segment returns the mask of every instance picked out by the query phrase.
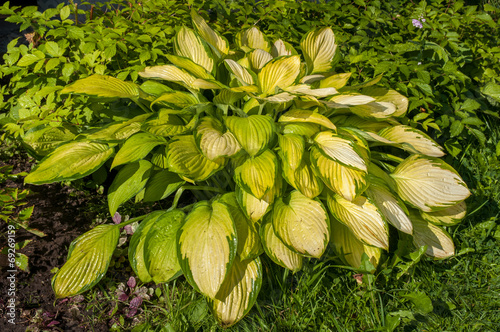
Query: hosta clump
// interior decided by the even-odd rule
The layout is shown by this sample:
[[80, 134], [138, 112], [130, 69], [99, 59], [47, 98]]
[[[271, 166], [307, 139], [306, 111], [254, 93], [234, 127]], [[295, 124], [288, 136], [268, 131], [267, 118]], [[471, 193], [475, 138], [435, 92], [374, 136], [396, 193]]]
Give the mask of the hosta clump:
[[[126, 200], [160, 201], [175, 192], [173, 206], [168, 210], [156, 211], [128, 222], [142, 220], [130, 243], [128, 260], [142, 282], [167, 282], [183, 274], [193, 287], [207, 298], [214, 314], [223, 326], [232, 325], [243, 317], [255, 302], [263, 279], [260, 257], [264, 252], [278, 265], [299, 272], [306, 257], [320, 258], [330, 245], [344, 262], [358, 268], [364, 252], [375, 265], [389, 248], [389, 227], [394, 227], [418, 247], [427, 246], [426, 253], [437, 258], [445, 258], [454, 254], [453, 242], [443, 227], [458, 223], [465, 215], [465, 201], [469, 192], [459, 175], [438, 157], [444, 156], [441, 147], [420, 130], [400, 124], [408, 105], [407, 99], [394, 90], [376, 86], [381, 77], [359, 85], [348, 86], [349, 73], [333, 73], [336, 46], [332, 29], [324, 28], [309, 32], [301, 39], [300, 52], [280, 39], [271, 44], [256, 27], [242, 31], [235, 37], [235, 47], [231, 49], [227, 40], [211, 29], [199, 15], [192, 12], [194, 30], [182, 26], [174, 40], [175, 55], [167, 56], [171, 64], [145, 68], [140, 76], [153, 79], [140, 86], [108, 76], [91, 76], [66, 87], [62, 92], [130, 99], [141, 107], [142, 113], [82, 132], [72, 140], [58, 146], [26, 177], [26, 182], [37, 184], [80, 178], [98, 170], [117, 169], [118, 173], [108, 191], [108, 205], [112, 216]], [[82, 293], [101, 279], [107, 268], [123, 224], [99, 226], [75, 240], [66, 263], [53, 278], [53, 287], [58, 298]], [[192, 206], [176, 208], [183, 190], [191, 190], [199, 197], [208, 196]]]

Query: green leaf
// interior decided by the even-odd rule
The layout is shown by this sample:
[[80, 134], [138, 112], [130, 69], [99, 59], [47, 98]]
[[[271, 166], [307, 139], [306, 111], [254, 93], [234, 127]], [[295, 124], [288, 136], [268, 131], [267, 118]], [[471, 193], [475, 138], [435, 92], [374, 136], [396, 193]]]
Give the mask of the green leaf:
[[158, 136], [147, 133], [137, 133], [126, 140], [124, 144], [120, 149], [114, 158], [110, 169], [120, 165], [137, 161], [146, 157], [153, 148], [160, 144], [165, 144], [166, 140], [162, 137], [158, 137]]
[[99, 282], [105, 274], [107, 270], [114, 251], [118, 243], [119, 235], [119, 226], [115, 225], [100, 225], [82, 235], [72, 242], [69, 249], [68, 258], [66, 262], [58, 271], [52, 279], [52, 287], [57, 298], [63, 298], [76, 295], [86, 291]]
[[400, 296], [409, 300], [413, 303], [419, 312], [423, 314], [427, 314], [432, 312], [434, 308], [433, 307], [431, 299], [424, 293], [422, 292], [412, 292], [410, 293], [404, 294], [400, 294]]
[[455, 249], [453, 241], [450, 235], [445, 230], [426, 221], [418, 214], [414, 210], [410, 215], [410, 220], [412, 221], [414, 232], [413, 231], [414, 242], [417, 247], [427, 246], [426, 254], [439, 259], [447, 258], [454, 255]]
[[75, 136], [74, 132], [64, 127], [52, 127], [48, 126], [48, 127], [37, 128], [37, 127], [27, 131], [24, 135], [21, 136], [22, 141], [28, 148], [33, 150], [36, 154], [40, 156], [44, 156], [51, 152], [58, 146], [64, 143], [72, 140]]
[[58, 57], [62, 55], [61, 53], [62, 53], [59, 48], [59, 46], [56, 42], [50, 41], [49, 41], [45, 44], [45, 48], [47, 52], [47, 53], [53, 57]]
[[248, 117], [244, 118], [236, 116], [230, 116], [225, 119], [225, 123], [228, 128], [236, 138], [242, 147], [250, 156], [254, 156], [266, 149], [273, 136], [275, 131], [273, 119], [269, 116], [261, 115], [252, 115]]
[[18, 61], [17, 65], [20, 67], [25, 67], [30, 65], [40, 60], [36, 55], [32, 54], [26, 54]]
[[139, 76], [146, 78], [153, 78], [165, 80], [175, 82], [190, 88], [198, 89], [193, 86], [193, 82], [198, 78], [188, 72], [173, 65], [161, 65], [163, 66], [146, 67], [143, 71], [139, 72]]
[[68, 5], [63, 7], [62, 8], [60, 12], [60, 17], [62, 21], [66, 20], [69, 16], [71, 12], [70, 6]]
[[177, 243], [176, 235], [183, 222], [185, 215], [181, 210], [172, 210], [161, 215], [150, 228], [145, 239], [144, 250], [144, 259], [148, 272], [155, 283], [159, 283], [168, 282], [180, 275], [182, 271], [177, 258]]
[[135, 273], [140, 279], [142, 282], [146, 283], [152, 281], [152, 278], [148, 271], [146, 264], [144, 253], [145, 246], [146, 244], [146, 240], [149, 230], [154, 226], [156, 222], [167, 211], [159, 210], [160, 211], [155, 211], [147, 215], [141, 222], [131, 238], [128, 251], [128, 256], [130, 265]]
[[208, 202], [204, 201], [196, 204], [192, 211], [187, 216], [185, 222], [181, 227], [178, 233], [178, 258], [183, 271], [187, 279], [194, 288], [210, 298], [215, 299], [227, 275], [230, 274], [231, 268], [236, 255], [237, 245], [237, 238], [236, 229], [227, 206], [221, 203], [215, 202], [210, 205]]
[[229, 44], [225, 38], [209, 27], [205, 20], [201, 16], [197, 14], [193, 7], [191, 13], [192, 20], [195, 27], [197, 31], [202, 37], [206, 41], [214, 48], [217, 50], [220, 55], [220, 57], [229, 53]]
[[208, 72], [212, 72], [214, 65], [214, 60], [212, 59], [210, 50], [196, 33], [190, 29], [183, 26], [176, 35], [174, 39], [174, 47], [176, 55], [185, 57], [191, 59], [195, 63], [205, 68]]
[[403, 149], [411, 153], [418, 153], [433, 157], [440, 157], [444, 156], [444, 152], [440, 146], [426, 134], [419, 130], [405, 125], [398, 125], [396, 126], [388, 127], [382, 130], [377, 134], [393, 142], [400, 143]]
[[114, 150], [112, 146], [105, 144], [95, 143], [83, 141], [77, 141], [62, 145], [57, 148], [41, 161], [25, 179], [25, 183], [38, 184], [43, 184], [66, 180], [73, 180], [81, 178], [92, 173], [102, 166], [111, 156]]
[[455, 225], [459, 223], [465, 216], [467, 211], [466, 203], [464, 201], [455, 205], [439, 211], [433, 212], [420, 212], [422, 218], [427, 221], [433, 224], [438, 225], [446, 226]]
[[[184, 111], [179, 111], [167, 109], [163, 109], [154, 116], [154, 117], [145, 122], [142, 126], [141, 129], [155, 135], [162, 136], [171, 136], [183, 134], [191, 131], [195, 126], [198, 120], [198, 116], [196, 115], [191, 117], [191, 113]], [[187, 122], [183, 116], [188, 116], [192, 118]]]
[[221, 287], [215, 298], [209, 299], [209, 303], [218, 322], [224, 327], [229, 327], [233, 325], [243, 318], [250, 310], [256, 301], [262, 283], [262, 265], [259, 257], [252, 260], [241, 260], [237, 257]]
[[176, 66], [185, 70], [192, 74], [198, 78], [205, 79], [214, 79], [214, 78], [207, 69], [200, 65], [194, 62], [194, 61], [187, 57], [171, 55], [166, 55], [167, 59], [171, 62]]
[[126, 82], [110, 76], [100, 75], [93, 75], [77, 81], [61, 90], [60, 94], [73, 93], [89, 95], [93, 95], [101, 97], [108, 97], [138, 99], [141, 91], [138, 85], [130, 82]]
[[191, 181], [203, 181], [225, 166], [225, 159], [221, 158], [211, 161], [200, 152], [197, 146], [193, 135], [186, 135], [182, 136], [175, 136], [170, 142], [167, 153], [168, 169], [180, 175], [185, 179]]
[[243, 164], [235, 169], [234, 177], [236, 184], [249, 193], [250, 193], [258, 199], [262, 199], [264, 196], [274, 185], [277, 174], [278, 166], [278, 162], [274, 153], [270, 150], [266, 150], [258, 156], [248, 158]]
[[272, 222], [272, 218], [266, 218], [260, 227], [260, 234], [263, 247], [266, 253], [275, 263], [292, 271], [293, 273], [301, 270], [303, 266], [303, 262], [304, 258], [299, 254], [289, 249], [279, 238], [275, 233]]
[[293, 170], [297, 169], [300, 165], [305, 151], [305, 141], [303, 137], [299, 135], [295, 134], [285, 134], [278, 136], [279, 140], [279, 145], [281, 150], [280, 154], [284, 163], [286, 163]]
[[303, 195], [298, 191], [293, 191], [285, 198], [279, 198], [275, 203], [273, 210], [272, 223], [276, 234], [283, 242], [288, 247], [298, 253], [316, 258], [320, 258], [326, 249], [330, 237], [329, 226], [329, 219], [325, 208], [320, 201], [311, 199]]
[[141, 114], [129, 120], [118, 122], [114, 122], [109, 125], [102, 128], [102, 129], [88, 135], [87, 138], [93, 140], [116, 141], [127, 139], [129, 137], [140, 130], [143, 123], [145, 121], [152, 115], [150, 114]]
[[325, 155], [334, 160], [347, 167], [362, 171], [367, 171], [367, 166], [364, 160], [361, 156], [355, 143], [352, 141], [330, 131], [323, 131], [314, 136], [314, 143]]
[[486, 95], [492, 98], [498, 102], [500, 102], [500, 85], [497, 84], [492, 82], [490, 82], [480, 90], [482, 91], [481, 92]]
[[150, 178], [146, 185], [145, 189], [144, 200], [146, 202], [154, 201], [158, 201], [163, 199], [167, 197], [179, 189], [179, 188], [186, 183], [175, 173], [166, 170], [162, 170], [153, 174]]
[[129, 164], [125, 166], [120, 170], [110, 186], [108, 193], [108, 205], [111, 216], [113, 216], [121, 204], [129, 200], [141, 191], [145, 186], [149, 178], [153, 166], [149, 161], [141, 160], [140, 161]]
[[255, 27], [253, 27], [240, 32], [236, 35], [235, 42], [237, 46], [247, 52], [252, 49], [260, 49], [269, 52], [270, 50], [270, 46], [263, 33]]

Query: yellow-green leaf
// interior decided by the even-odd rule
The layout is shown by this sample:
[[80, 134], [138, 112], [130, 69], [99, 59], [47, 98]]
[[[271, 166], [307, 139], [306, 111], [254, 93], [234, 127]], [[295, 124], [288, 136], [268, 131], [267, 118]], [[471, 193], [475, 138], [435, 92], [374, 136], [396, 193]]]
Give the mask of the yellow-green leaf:
[[338, 162], [342, 165], [362, 171], [367, 171], [367, 167], [364, 160], [360, 155], [357, 145], [352, 141], [330, 131], [323, 131], [314, 136], [314, 141], [317, 147], [326, 155], [333, 160]]
[[225, 38], [224, 38], [218, 33], [209, 27], [205, 20], [192, 9], [191, 11], [191, 15], [193, 23], [197, 31], [206, 42], [207, 42], [214, 48], [219, 52], [220, 56], [228, 55], [229, 51], [229, 44]]
[[211, 161], [200, 152], [197, 146], [193, 135], [185, 135], [183, 136], [177, 136], [172, 139], [169, 144], [167, 155], [168, 166], [169, 170], [183, 176], [183, 177], [192, 181], [203, 181], [225, 166], [225, 159], [221, 158]]
[[88, 135], [87, 138], [91, 140], [112, 141], [117, 141], [126, 139], [135, 133], [139, 131], [144, 121], [151, 117], [151, 113], [147, 114], [142, 114], [135, 117], [129, 120], [118, 122], [114, 122], [98, 131]]
[[224, 132], [223, 125], [216, 118], [210, 117], [205, 117], [201, 119], [200, 123], [196, 129], [196, 139], [203, 154], [210, 160], [214, 160], [221, 157], [234, 155], [241, 150], [241, 147], [233, 134], [229, 131]]
[[391, 116], [399, 117], [405, 114], [408, 108], [409, 103], [408, 98], [402, 95], [394, 90], [381, 87], [369, 86], [361, 90], [361, 93], [374, 97], [376, 101], [381, 102], [388, 102], [392, 103], [396, 105], [396, 111]]
[[252, 260], [241, 260], [237, 257], [226, 279], [220, 289], [215, 298], [208, 300], [217, 321], [224, 327], [229, 327], [233, 325], [243, 318], [249, 311], [254, 304], [261, 287], [262, 281], [262, 268], [259, 256]]
[[148, 180], [153, 167], [153, 166], [148, 160], [140, 160], [140, 161], [128, 164], [120, 170], [110, 186], [108, 192], [108, 205], [111, 216], [114, 215], [120, 205], [133, 197], [141, 191], [145, 186]]
[[228, 208], [236, 228], [238, 245], [237, 248], [237, 254], [240, 260], [252, 259], [258, 257], [262, 252], [261, 242], [258, 231], [258, 225], [246, 217], [237, 200], [234, 191], [223, 195], [218, 201], [227, 205]]
[[403, 125], [398, 125], [396, 126], [392, 126], [381, 130], [378, 134], [383, 137], [393, 142], [400, 143], [402, 148], [406, 151], [413, 153], [422, 154], [433, 157], [440, 157], [444, 156], [443, 149], [433, 140], [427, 135], [418, 129]]
[[278, 174], [276, 177], [274, 185], [264, 196], [262, 199], [257, 199], [256, 197], [242, 189], [238, 186], [236, 186], [236, 193], [237, 199], [241, 206], [246, 216], [255, 223], [260, 221], [263, 216], [270, 210], [275, 198], [281, 196], [282, 182], [282, 177]]
[[25, 183], [38, 184], [43, 184], [66, 180], [73, 180], [81, 178], [92, 173], [102, 166], [111, 156], [114, 152], [114, 148], [107, 144], [103, 144], [84, 141], [77, 141], [61, 145], [43, 159], [25, 179]]
[[287, 123], [287, 124], [283, 126], [283, 133], [286, 134], [295, 134], [299, 135], [304, 136], [307, 138], [310, 138], [320, 131], [320, 127], [318, 124], [312, 123]]
[[317, 147], [313, 146], [310, 151], [311, 166], [315, 172], [329, 188], [346, 199], [351, 201], [365, 190], [367, 186], [367, 174], [366, 172], [347, 167], [333, 160], [322, 153]]
[[130, 264], [135, 274], [139, 277], [142, 282], [146, 283], [152, 281], [152, 278], [148, 271], [146, 264], [144, 253], [144, 249], [146, 242], [146, 238], [149, 231], [161, 215], [162, 215], [167, 211], [159, 210], [160, 211], [155, 211], [147, 215], [141, 222], [131, 238], [128, 251], [128, 256]]
[[181, 210], [173, 210], [160, 215], [148, 231], [145, 239], [144, 248], [144, 259], [148, 272], [156, 284], [170, 281], [180, 275], [182, 271], [178, 261], [177, 252], [177, 232], [186, 216]]
[[282, 158], [283, 176], [288, 183], [293, 187], [301, 192], [302, 194], [311, 199], [320, 195], [323, 190], [324, 186], [322, 181], [314, 172], [312, 168], [310, 162], [309, 155], [310, 154], [306, 153], [301, 163], [296, 169], [292, 169], [287, 161]]
[[194, 105], [195, 105], [201, 102], [193, 94], [180, 91], [170, 91], [164, 93], [153, 101], [151, 104], [151, 107], [158, 103], [159, 103], [180, 109]]
[[[193, 116], [187, 112], [173, 110], [167, 109], [163, 109], [154, 116], [154, 117], [145, 122], [142, 126], [141, 129], [155, 135], [162, 136], [171, 136], [183, 134], [191, 131], [195, 126], [198, 120], [197, 115]], [[189, 123], [184, 116], [190, 118]]]
[[366, 195], [371, 199], [388, 222], [400, 231], [409, 234], [413, 234], [413, 229], [412, 224], [404, 209], [403, 210], [404, 205], [398, 201], [398, 200], [389, 190], [382, 186], [372, 184], [366, 191]]
[[319, 88], [327, 88], [329, 87], [337, 89], [337, 90], [343, 88], [347, 83], [351, 75], [351, 73], [341, 73], [339, 74], [335, 74], [321, 80], [320, 83]]
[[76, 295], [86, 291], [92, 287], [100, 281], [107, 271], [113, 253], [118, 243], [119, 235], [119, 227], [115, 225], [100, 225], [82, 235], [72, 242], [69, 249], [68, 258], [66, 262], [58, 271], [52, 279], [52, 287], [57, 298], [63, 298]]
[[285, 134], [278, 136], [279, 140], [280, 151], [280, 155], [282, 155], [283, 161], [287, 163], [290, 168], [294, 170], [299, 167], [302, 161], [303, 156], [305, 151], [305, 141], [303, 137], [299, 135], [295, 134]]
[[254, 156], [266, 149], [275, 131], [273, 119], [269, 116], [261, 115], [251, 115], [251, 116], [244, 118], [236, 116], [230, 116], [225, 119], [225, 123], [227, 127], [234, 135], [242, 147], [250, 156]]
[[158, 145], [163, 144], [166, 142], [164, 138], [160, 137], [147, 133], [137, 133], [129, 138], [120, 149], [114, 158], [112, 163], [111, 168], [113, 168], [120, 165], [137, 161], [147, 156], [152, 149]]
[[348, 227], [350, 230], [359, 240], [368, 245], [388, 250], [389, 244], [388, 228], [380, 212], [375, 205], [370, 202], [364, 197], [358, 197], [351, 202], [338, 195], [328, 194], [327, 199], [328, 207], [335, 218]]
[[391, 176], [395, 181], [396, 191], [403, 200], [413, 206], [425, 212], [431, 212], [440, 210], [455, 205], [468, 197], [470, 193], [466, 185], [457, 173], [447, 164], [442, 160], [415, 154], [410, 156], [398, 165]]
[[393, 115], [396, 111], [396, 107], [394, 104], [387, 102], [372, 102], [367, 104], [361, 105], [351, 106], [350, 108], [351, 112], [363, 118], [385, 119]]
[[266, 218], [260, 227], [260, 235], [262, 240], [262, 244], [264, 249], [266, 253], [275, 263], [292, 271], [296, 272], [302, 269], [303, 263], [304, 258], [299, 254], [294, 251], [290, 250], [278, 237], [275, 233], [272, 222], [272, 218]]
[[454, 255], [455, 249], [453, 241], [449, 234], [441, 228], [423, 220], [417, 213], [414, 212], [410, 214], [410, 218], [413, 224], [414, 233], [413, 231], [414, 242], [417, 247], [427, 246], [426, 254], [439, 259], [447, 258]]
[[184, 85], [184, 86], [193, 88], [193, 82], [198, 78], [188, 72], [173, 65], [160, 65], [162, 66], [146, 67], [142, 72], [138, 72], [140, 76], [146, 78], [153, 78], [165, 80], [175, 82]]
[[320, 258], [326, 249], [330, 237], [329, 226], [329, 219], [325, 208], [321, 202], [317, 200], [311, 199], [303, 195], [298, 191], [292, 191], [289, 196], [284, 199], [280, 197], [274, 204], [272, 220], [274, 230], [276, 234], [283, 242], [288, 247], [303, 255]]
[[280, 39], [277, 39], [273, 44], [271, 48], [271, 53], [274, 58], [281, 56], [289, 56], [293, 54], [297, 54], [293, 48], [290, 44], [286, 43]]
[[192, 211], [187, 216], [185, 222], [181, 227], [178, 234], [178, 258], [183, 271], [187, 279], [196, 290], [214, 300], [224, 280], [231, 270], [232, 265], [236, 255], [237, 245], [237, 238], [236, 229], [227, 206], [222, 203], [214, 202], [211, 206], [208, 202], [204, 201], [196, 204]]
[[300, 71], [300, 56], [294, 56], [280, 57], [272, 60], [265, 65], [258, 74], [258, 82], [263, 96], [271, 95], [276, 93], [276, 88], [286, 89], [294, 83]]
[[200, 37], [192, 30], [183, 26], [177, 33], [174, 39], [174, 47], [176, 55], [186, 57], [190, 59], [195, 63], [205, 68], [208, 72], [212, 72], [214, 65], [214, 60], [212, 59], [210, 50], [206, 46]]
[[362, 261], [362, 254], [365, 253], [370, 258], [370, 262], [376, 267], [379, 263], [382, 252], [380, 248], [369, 246], [358, 240], [348, 227], [339, 222], [334, 217], [331, 221], [331, 236], [330, 243], [333, 247], [337, 255], [346, 263], [356, 269], [360, 268]]
[[312, 110], [299, 109], [295, 109], [289, 111], [285, 113], [279, 118], [278, 122], [283, 123], [306, 123], [317, 124], [332, 130], [335, 131], [336, 127], [328, 118], [324, 116], [319, 113]]
[[420, 212], [422, 218], [427, 221], [431, 223], [436, 225], [449, 226], [458, 224], [466, 216], [467, 210], [466, 204], [464, 201], [457, 204], [442, 210], [434, 212]]
[[134, 83], [122, 81], [122, 80], [109, 76], [101, 75], [93, 75], [86, 78], [78, 80], [72, 84], [63, 88], [60, 92], [61, 94], [70, 93], [93, 95], [101, 97], [109, 97], [124, 98], [137, 99], [140, 95], [140, 87]]
[[236, 43], [238, 46], [246, 51], [253, 49], [261, 49], [269, 53], [270, 49], [269, 43], [265, 38], [264, 34], [255, 27], [252, 28], [239, 32], [236, 37]]
[[278, 162], [274, 153], [270, 150], [266, 150], [259, 155], [253, 157], [249, 157], [242, 165], [236, 168], [234, 177], [236, 184], [246, 191], [250, 193], [258, 199], [262, 199], [267, 192], [273, 187], [277, 174]]
[[301, 42], [301, 46], [307, 66], [307, 74], [312, 74], [316, 73], [329, 72], [332, 68], [332, 64], [337, 46], [335, 43], [335, 37], [333, 31], [327, 27], [308, 32], [303, 38]]
[[255, 75], [252, 75], [250, 71], [249, 71], [245, 68], [235, 61], [230, 59], [226, 59], [225, 62], [226, 66], [231, 73], [236, 77], [241, 84], [246, 85], [252, 85], [256, 83], [256, 81], [254, 78]]
[[251, 71], [249, 72], [252, 72], [259, 73], [262, 68], [274, 58], [268, 52], [261, 49], [255, 49], [247, 55]]

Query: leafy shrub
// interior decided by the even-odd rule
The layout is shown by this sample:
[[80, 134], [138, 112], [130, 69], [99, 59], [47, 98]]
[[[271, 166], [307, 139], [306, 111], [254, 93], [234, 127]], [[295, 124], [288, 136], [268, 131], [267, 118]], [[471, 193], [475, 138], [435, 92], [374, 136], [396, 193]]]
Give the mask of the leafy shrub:
[[[61, 90], [62, 94], [82, 94], [105, 98], [126, 98], [136, 104], [141, 113], [125, 114], [118, 120], [103, 126], [97, 124], [60, 145], [47, 155], [25, 179], [25, 183], [40, 184], [75, 179], [110, 168], [119, 170], [108, 191], [109, 214], [114, 215], [121, 204], [131, 199], [149, 201], [161, 200], [176, 192], [172, 206], [117, 225], [100, 225], [75, 240], [70, 247], [67, 261], [51, 281], [57, 297], [71, 296], [86, 291], [100, 280], [106, 271], [118, 241], [120, 227], [142, 220], [131, 240], [128, 253], [131, 266], [142, 282], [167, 282], [183, 274], [195, 289], [206, 296], [216, 318], [224, 327], [234, 324], [248, 312], [256, 300], [263, 279], [260, 256], [264, 252], [276, 263], [295, 272], [302, 269], [304, 258], [321, 258], [329, 244], [346, 264], [359, 268], [365, 254], [375, 266], [383, 259], [383, 253], [389, 251], [389, 224], [396, 229], [392, 241], [401, 246], [411, 246], [412, 242], [430, 256], [443, 259], [454, 254], [453, 240], [442, 227], [458, 223], [465, 215], [465, 200], [470, 193], [458, 174], [438, 157], [445, 155], [442, 148], [420, 130], [401, 124], [408, 107], [408, 99], [394, 90], [378, 86], [381, 77], [356, 85], [346, 85], [351, 73], [336, 73], [332, 71], [338, 59], [334, 34], [330, 28], [314, 29], [301, 39], [301, 55], [294, 47], [280, 39], [270, 43], [265, 35], [254, 27], [240, 31], [235, 37], [236, 48], [231, 49], [227, 40], [209, 27], [203, 18], [192, 11], [194, 30], [182, 26], [173, 40], [175, 55], [165, 55], [171, 64], [148, 67], [138, 75], [170, 83], [147, 81], [140, 86], [111, 76], [95, 75], [79, 80]], [[184, 190], [192, 190], [205, 199], [181, 208], [176, 207]], [[34, 149], [48, 137], [34, 133]]]
[[[170, 51], [171, 39], [175, 32], [175, 26], [183, 24], [189, 17], [183, 5], [174, 1], [149, 1], [142, 4], [132, 3], [128, 6], [123, 6], [121, 1], [110, 1], [100, 7], [94, 7], [91, 13], [79, 9], [75, 6], [63, 4], [40, 13], [35, 6], [10, 8], [8, 2], [0, 9], [1, 15], [10, 15], [5, 20], [19, 24], [21, 30], [33, 28], [32, 41], [28, 46], [16, 39], [10, 42], [3, 58], [5, 63], [0, 67], [0, 78], [8, 79], [8, 84], [2, 85], [1, 91], [3, 97], [0, 107], [9, 113], [0, 114], [0, 123], [10, 135], [19, 136], [30, 152], [35, 150], [32, 146], [32, 132], [44, 128], [45, 134], [57, 137], [61, 141], [75, 136], [87, 124], [117, 118], [129, 111], [130, 106], [126, 103], [118, 102], [104, 106], [86, 97], [69, 98], [59, 95], [59, 91], [65, 84], [93, 74], [110, 74], [122, 79], [130, 78], [133, 82], [137, 80], [139, 72], [149, 63], [161, 64], [164, 60], [164, 52]], [[77, 14], [87, 14], [87, 20], [83, 25], [74, 19]], [[45, 155], [51, 146], [44, 150], [37, 149], [39, 158]]]

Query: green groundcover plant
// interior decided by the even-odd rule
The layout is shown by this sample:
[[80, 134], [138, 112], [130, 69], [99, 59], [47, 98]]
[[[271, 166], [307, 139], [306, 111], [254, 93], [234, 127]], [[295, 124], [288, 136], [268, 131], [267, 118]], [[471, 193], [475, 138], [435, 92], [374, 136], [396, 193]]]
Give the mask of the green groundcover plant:
[[[280, 39], [271, 42], [256, 26], [242, 31], [234, 37], [234, 48], [193, 10], [191, 14], [194, 28], [181, 27], [174, 38], [174, 55], [166, 55], [170, 64], [148, 67], [138, 74], [148, 80], [140, 86], [111, 76], [93, 75], [66, 86], [60, 93], [90, 95], [105, 100], [128, 99], [137, 106], [112, 123], [67, 136], [64, 128], [33, 131], [32, 148], [51, 150], [25, 179], [26, 183], [39, 184], [78, 179], [93, 173], [106, 173], [109, 168], [118, 171], [108, 191], [109, 213], [114, 216], [121, 204], [135, 197], [136, 201], [157, 201], [175, 193], [171, 208], [154, 212], [119, 224], [100, 225], [76, 239], [70, 246], [67, 262], [53, 277], [52, 286], [58, 298], [76, 295], [93, 287], [105, 274], [119, 239], [120, 228], [134, 222], [141, 221], [131, 240], [128, 253], [130, 264], [142, 282], [164, 283], [183, 275], [194, 288], [206, 297], [216, 319], [224, 326], [233, 325], [247, 314], [257, 299], [263, 278], [260, 256], [264, 254], [276, 263], [294, 272], [301, 270], [305, 258], [321, 258], [329, 246], [344, 263], [358, 269], [364, 256], [376, 267], [388, 251], [390, 240], [422, 248], [427, 255], [440, 259], [454, 255], [453, 240], [442, 227], [459, 223], [466, 213], [465, 199], [471, 194], [457, 172], [440, 159], [445, 154], [440, 146], [420, 130], [401, 124], [408, 107], [408, 99], [393, 89], [377, 86], [381, 75], [360, 85], [347, 85], [351, 73], [333, 73], [334, 64], [339, 60], [333, 31], [329, 28], [315, 29], [305, 34], [300, 43], [301, 53]], [[191, 190], [200, 199], [195, 203], [178, 209], [179, 200], [184, 190]]]

